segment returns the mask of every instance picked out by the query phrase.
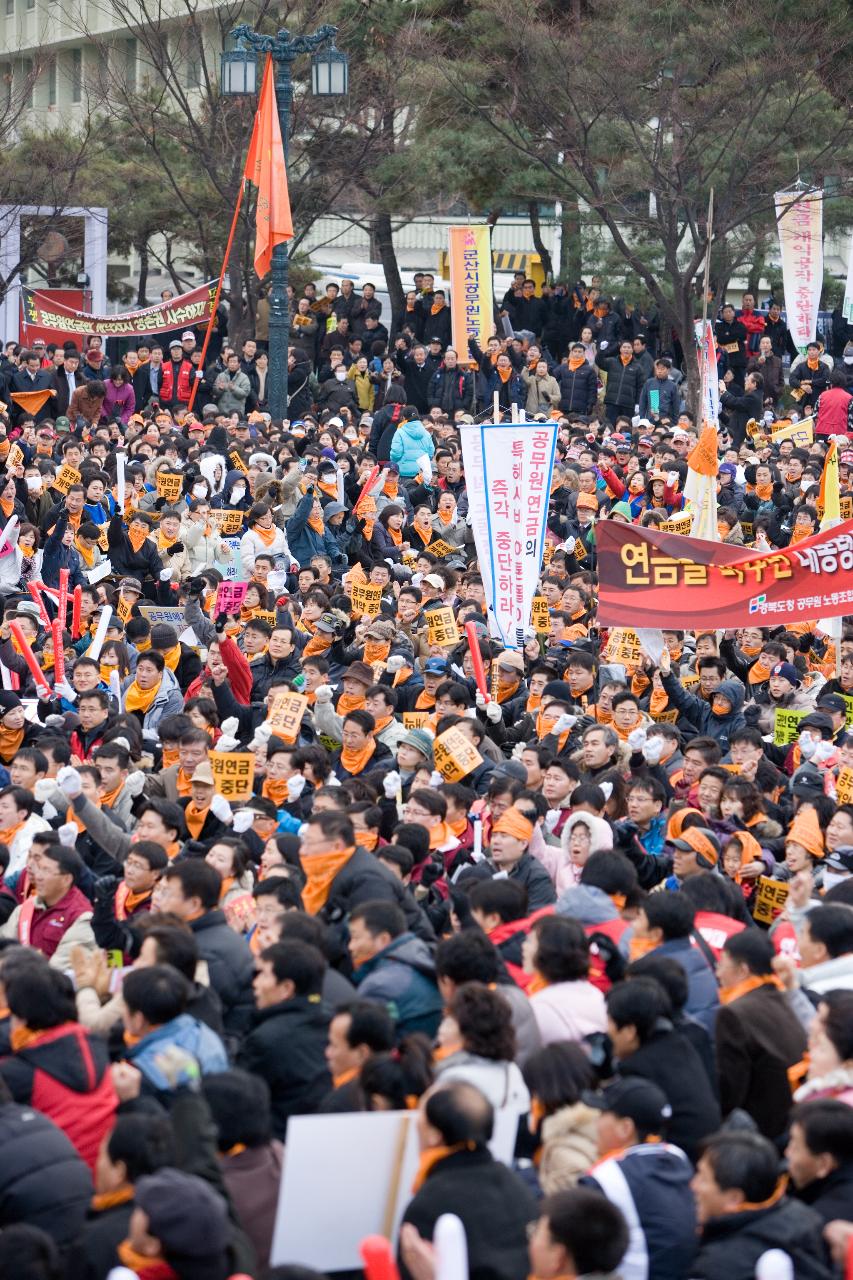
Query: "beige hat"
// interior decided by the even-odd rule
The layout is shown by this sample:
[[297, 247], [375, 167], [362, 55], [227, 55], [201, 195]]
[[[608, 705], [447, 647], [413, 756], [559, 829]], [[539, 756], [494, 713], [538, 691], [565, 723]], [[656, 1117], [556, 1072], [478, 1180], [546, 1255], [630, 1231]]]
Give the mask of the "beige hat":
[[211, 766], [208, 761], [202, 761], [196, 767], [190, 779], [190, 783], [200, 783], [211, 786], [215, 785]]
[[500, 668], [511, 669], [523, 674], [524, 670], [524, 660], [521, 653], [513, 650], [505, 650], [497, 656], [495, 660]]

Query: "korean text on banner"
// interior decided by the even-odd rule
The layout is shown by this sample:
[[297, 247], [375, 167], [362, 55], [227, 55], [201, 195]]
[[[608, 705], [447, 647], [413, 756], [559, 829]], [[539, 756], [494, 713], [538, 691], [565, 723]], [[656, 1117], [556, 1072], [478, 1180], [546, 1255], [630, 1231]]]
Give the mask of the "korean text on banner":
[[210, 319], [212, 303], [216, 293], [217, 281], [212, 280], [180, 296], [144, 309], [119, 315], [101, 316], [74, 310], [29, 289], [21, 289], [25, 321], [30, 325], [83, 335], [98, 334], [102, 336], [128, 336], [136, 334], [153, 334], [207, 323]]
[[848, 521], [781, 550], [761, 552], [604, 520], [596, 527], [600, 586], [598, 619], [601, 626], [670, 627], [675, 616], [683, 628], [698, 630], [777, 624], [804, 617], [827, 618], [843, 616], [853, 611], [853, 521]]
[[248, 582], [223, 582], [218, 585], [215, 606], [215, 613], [237, 614], [247, 593], [248, 587]]
[[449, 231], [449, 253], [452, 341], [461, 362], [468, 359], [468, 343], [472, 338], [482, 349], [494, 331], [491, 251], [490, 234], [488, 226], [472, 227], [452, 227]]
[[[557, 423], [486, 423], [474, 429], [480, 438], [483, 482], [483, 502], [471, 502], [472, 528], [480, 566], [489, 563], [488, 573], [483, 574], [491, 630], [509, 649], [522, 649], [544, 551], [547, 516], [557, 434]], [[470, 494], [474, 483], [469, 467], [469, 456], [477, 467], [476, 451], [471, 448], [472, 431], [463, 430], [463, 456]]]
[[[491, 573], [491, 567], [487, 552], [488, 544], [488, 526], [482, 436], [480, 426], [471, 425], [461, 427], [461, 435], [465, 478], [469, 502], [469, 514], [477, 551], [478, 561], [486, 601], [491, 602], [494, 597], [494, 586]], [[491, 635], [497, 637], [494, 613], [488, 608], [487, 619]]]
[[823, 190], [817, 190], [806, 195], [793, 191], [776, 192], [775, 205], [782, 263], [784, 294], [788, 328], [795, 344], [802, 351], [815, 338], [819, 303], [823, 282]]

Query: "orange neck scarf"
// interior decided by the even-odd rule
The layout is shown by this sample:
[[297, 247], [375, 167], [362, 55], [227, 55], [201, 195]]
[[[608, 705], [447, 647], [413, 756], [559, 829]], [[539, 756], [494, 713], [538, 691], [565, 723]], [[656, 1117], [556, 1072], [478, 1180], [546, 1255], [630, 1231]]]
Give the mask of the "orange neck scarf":
[[419, 694], [415, 704], [415, 710], [420, 711], [429, 711], [433, 709], [435, 705], [435, 696], [429, 693], [424, 690]]
[[6, 500], [0, 499], [0, 506], [6, 519], [10, 518], [14, 509], [14, 499], [10, 500]]
[[0, 758], [5, 763], [10, 763], [21, 747], [25, 733], [25, 729], [11, 730], [0, 723]]
[[633, 356], [627, 357], [620, 355], [620, 359], [623, 366], [627, 367], [633, 360]]
[[774, 975], [759, 976], [754, 975], [728, 987], [722, 987], [719, 994], [722, 1004], [728, 1004], [763, 986], [770, 986], [778, 990], [783, 990], [781, 981]]
[[115, 803], [122, 791], [124, 783], [122, 781], [117, 787], [110, 791], [101, 791], [99, 799], [101, 806], [112, 807]]
[[307, 522], [309, 527], [320, 536], [323, 536], [325, 529], [324, 521], [321, 516], [316, 516], [312, 515]]
[[339, 716], [344, 716], [355, 710], [363, 709], [365, 705], [365, 694], [356, 695], [344, 692], [340, 694], [336, 707], [336, 711]]
[[391, 647], [390, 642], [384, 642], [366, 641], [364, 646], [363, 659], [370, 666], [375, 662], [381, 662], [387, 660]]
[[259, 538], [266, 547], [271, 547], [275, 540], [277, 529], [273, 527], [269, 529], [264, 529], [255, 523], [252, 530]]
[[357, 775], [363, 772], [367, 766], [375, 751], [376, 747], [375, 741], [371, 737], [362, 749], [358, 750], [343, 747], [341, 751], [340, 760], [343, 767], [350, 774]]
[[90, 1201], [90, 1208], [96, 1212], [102, 1212], [108, 1209], [130, 1202], [134, 1197], [134, 1188], [129, 1185], [112, 1192], [95, 1194]]
[[310, 915], [316, 915], [325, 905], [334, 879], [355, 853], [355, 846], [351, 846], [341, 851], [308, 855], [303, 852], [300, 856], [301, 865], [307, 877], [307, 882], [302, 891], [302, 897], [306, 912]]
[[139, 711], [145, 714], [152, 705], [161, 687], [162, 677], [154, 687], [148, 690], [141, 690], [136, 679], [127, 689], [124, 696], [125, 710], [129, 712]]
[[390, 524], [386, 526], [386, 530], [393, 544], [398, 547], [402, 545], [402, 531], [394, 529]]
[[288, 785], [287, 780], [276, 780], [268, 778], [263, 782], [262, 792], [262, 796], [272, 801], [277, 807], [281, 807], [286, 801], [288, 794]]
[[132, 528], [128, 530], [128, 537], [134, 554], [138, 553], [148, 537], [148, 532], [147, 528], [143, 531]]
[[496, 366], [496, 370], [501, 382], [505, 384], [509, 381], [512, 371], [511, 367], [507, 368]]
[[185, 810], [185, 823], [190, 834], [194, 839], [198, 839], [204, 826], [209, 810], [209, 805], [202, 808], [197, 807], [192, 800]]
[[526, 703], [525, 709], [527, 713], [533, 713], [534, 711], [538, 711], [541, 705], [541, 694], [537, 695], [529, 694]]
[[333, 637], [327, 634], [318, 632], [312, 636], [303, 649], [303, 658], [305, 658], [323, 653], [331, 647], [333, 643]]
[[471, 1142], [460, 1142], [449, 1146], [440, 1146], [423, 1150], [420, 1155], [418, 1169], [412, 1187], [413, 1194], [419, 1191], [424, 1184], [429, 1174], [434, 1167], [443, 1160], [456, 1153], [463, 1150], [475, 1150], [475, 1144]]
[[568, 361], [568, 366], [571, 371], [575, 371], [581, 367], [586, 363], [586, 357], [582, 355], [580, 356], [571, 356]]

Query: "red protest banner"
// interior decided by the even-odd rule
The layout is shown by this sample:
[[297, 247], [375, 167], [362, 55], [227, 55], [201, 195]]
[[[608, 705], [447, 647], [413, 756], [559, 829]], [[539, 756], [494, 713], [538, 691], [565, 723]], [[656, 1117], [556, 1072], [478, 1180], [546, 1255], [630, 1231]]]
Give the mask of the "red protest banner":
[[764, 553], [605, 520], [596, 526], [600, 588], [598, 618], [601, 625], [658, 628], [718, 629], [787, 621], [792, 619], [837, 617], [853, 612], [853, 520], [783, 549]]
[[216, 280], [199, 286], [183, 295], [141, 310], [110, 316], [101, 316], [75, 310], [38, 292], [25, 288], [21, 290], [24, 321], [26, 325], [82, 335], [97, 334], [104, 336], [128, 336], [136, 334], [152, 334], [206, 323], [210, 318], [211, 306], [216, 290]]

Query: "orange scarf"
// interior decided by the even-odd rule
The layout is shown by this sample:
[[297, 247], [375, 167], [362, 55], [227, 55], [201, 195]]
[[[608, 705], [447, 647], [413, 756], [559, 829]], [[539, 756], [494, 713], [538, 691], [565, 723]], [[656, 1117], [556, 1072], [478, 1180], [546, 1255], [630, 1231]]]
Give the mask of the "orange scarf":
[[774, 975], [757, 976], [753, 975], [737, 983], [720, 989], [720, 999], [723, 1004], [728, 1004], [765, 985], [773, 987], [778, 990], [784, 990], [781, 981]]
[[110, 807], [114, 805], [120, 794], [123, 788], [124, 783], [120, 783], [117, 787], [108, 792], [101, 791], [99, 799], [101, 806]]
[[179, 763], [179, 749], [164, 746], [162, 750], [162, 768], [165, 769]]
[[96, 1212], [102, 1212], [108, 1209], [130, 1202], [134, 1197], [134, 1188], [130, 1185], [112, 1192], [95, 1194], [90, 1201], [90, 1208]]
[[144, 531], [131, 528], [128, 531], [128, 537], [134, 554], [138, 553], [148, 537], [147, 527]]
[[0, 841], [8, 846], [11, 844], [15, 837], [23, 829], [24, 821], [6, 829], [0, 829]]
[[317, 486], [321, 491], [332, 499], [337, 500], [338, 496], [338, 491], [337, 484], [320, 481], [318, 481]]
[[390, 524], [386, 526], [386, 531], [394, 545], [398, 547], [402, 545], [403, 538], [402, 537], [402, 531], [393, 529]]
[[389, 714], [388, 716], [375, 720], [375, 732], [377, 735], [384, 731], [392, 722], [393, 724], [395, 718], [393, 714]]
[[773, 491], [773, 483], [754, 485], [754, 491], [761, 501], [769, 501], [772, 499]]
[[540, 708], [541, 704], [541, 695], [536, 695], [530, 694], [527, 699], [525, 709], [527, 713], [532, 713]]
[[75, 540], [75, 548], [78, 552], [87, 568], [92, 568], [94, 564], [94, 549], [88, 549], [80, 543], [79, 536]]
[[455, 513], [447, 514], [439, 508], [437, 515], [440, 521], [444, 526], [448, 526], [454, 522]]
[[389, 477], [383, 486], [383, 494], [392, 500], [396, 498], [398, 494], [398, 481], [396, 477]]
[[[536, 723], [536, 733], [539, 741], [553, 732], [549, 724], [546, 716], [541, 708], [537, 714]], [[559, 735], [558, 744], [558, 753], [563, 751], [569, 736], [570, 730], [566, 730]], [[556, 723], [555, 719], [552, 723]]]
[[620, 355], [620, 359], [623, 366], [627, 367], [633, 360], [633, 356], [627, 357]]
[[142, 690], [135, 679], [125, 692], [124, 699], [125, 711], [130, 712], [140, 711], [144, 714], [150, 709], [162, 685], [162, 676], [155, 686], [148, 690]]
[[256, 523], [252, 530], [259, 538], [266, 547], [271, 547], [274, 543], [277, 531], [275, 527], [268, 529], [263, 529]]
[[430, 315], [436, 315], [443, 309], [445, 304], [442, 302], [434, 302], [431, 307]]
[[441, 1146], [427, 1149], [421, 1152], [416, 1176], [412, 1185], [412, 1190], [414, 1194], [421, 1189], [434, 1166], [450, 1156], [462, 1150], [475, 1150], [475, 1144], [471, 1142], [460, 1142], [449, 1146]]
[[468, 819], [464, 815], [462, 818], [446, 822], [446, 826], [453, 837], [460, 839], [466, 833], [468, 825]]
[[417, 524], [413, 524], [412, 527], [413, 532], [419, 537], [425, 547], [427, 547], [432, 538], [433, 532], [431, 525], [427, 529], [426, 534]]
[[354, 1080], [359, 1076], [360, 1071], [360, 1067], [353, 1067], [332, 1077], [334, 1089], [340, 1088]]
[[520, 678], [516, 676], [512, 679], [508, 681], [499, 676], [497, 695], [498, 704], [502, 704], [511, 698], [517, 691], [520, 685]]
[[435, 695], [427, 693], [425, 690], [420, 692], [414, 706], [416, 711], [429, 711], [433, 709], [435, 705]]
[[345, 747], [341, 749], [340, 760], [343, 767], [350, 775], [358, 775], [364, 771], [375, 752], [376, 742], [371, 738], [360, 751]]
[[333, 641], [333, 637], [325, 633], [319, 632], [312, 636], [305, 646], [302, 652], [303, 659], [311, 656], [315, 656], [322, 653], [331, 648]]
[[262, 792], [262, 796], [272, 801], [277, 807], [281, 807], [286, 802], [288, 795], [288, 785], [287, 780], [276, 780], [268, 778], [263, 782]]
[[16, 730], [11, 730], [4, 725], [0, 724], [0, 758], [5, 763], [10, 763], [20, 749], [24, 739], [25, 732], [23, 728]]
[[496, 370], [502, 383], [504, 384], [508, 383], [512, 373], [511, 367], [507, 368], [500, 367], [496, 367]]
[[813, 371], [818, 371], [820, 364], [819, 358], [812, 360], [810, 357], [806, 362], [808, 368]]
[[342, 851], [327, 853], [308, 854], [302, 853], [300, 857], [302, 868], [308, 879], [302, 891], [302, 897], [306, 912], [310, 915], [316, 915], [325, 905], [334, 879], [355, 853], [355, 846], [351, 846]]
[[568, 359], [568, 366], [571, 371], [575, 371], [587, 363], [586, 357], [582, 355], [583, 356], [573, 356]]
[[2, 509], [3, 513], [7, 520], [10, 518], [13, 513], [14, 507], [14, 499], [10, 500], [6, 500], [0, 499], [0, 509]]
[[185, 823], [188, 830], [193, 839], [198, 839], [204, 826], [209, 809], [209, 805], [203, 808], [198, 808], [192, 800], [185, 810]]
[[310, 528], [320, 536], [324, 534], [325, 529], [324, 522], [321, 516], [315, 516], [312, 514], [307, 523]]
[[182, 766], [178, 770], [176, 778], [176, 789], [179, 796], [186, 797], [191, 794], [191, 775], [184, 770]]
[[166, 667], [173, 672], [176, 671], [178, 663], [181, 657], [181, 645], [179, 643], [166, 651], [162, 651], [162, 655], [165, 661]]
[[344, 716], [355, 710], [363, 709], [365, 705], [365, 695], [355, 695], [344, 692], [340, 694], [336, 707], [336, 711], [339, 716]]
[[441, 821], [433, 827], [429, 829], [429, 846], [430, 850], [435, 850], [452, 838], [452, 834], [445, 821]]
[[381, 662], [387, 660], [391, 647], [390, 642], [384, 642], [366, 641], [364, 646], [363, 659], [369, 666], [376, 662]]

